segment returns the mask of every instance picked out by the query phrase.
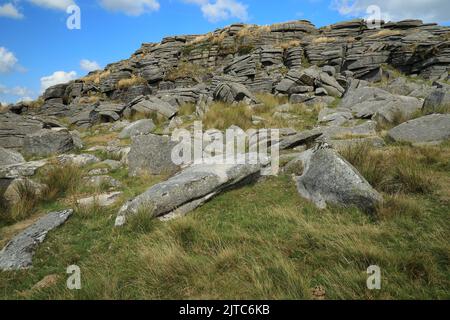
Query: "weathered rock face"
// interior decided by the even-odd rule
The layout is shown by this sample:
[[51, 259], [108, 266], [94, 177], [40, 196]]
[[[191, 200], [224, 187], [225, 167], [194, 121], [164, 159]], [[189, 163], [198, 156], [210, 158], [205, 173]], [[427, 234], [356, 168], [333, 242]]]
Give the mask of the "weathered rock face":
[[162, 183], [156, 185], [147, 190], [146, 192], [124, 205], [119, 212], [116, 221], [116, 226], [120, 226], [124, 224], [128, 216], [138, 213], [141, 210], [147, 210], [149, 218], [165, 216], [167, 218], [185, 214], [193, 210], [211, 198], [225, 189], [242, 182], [250, 180], [259, 176], [261, 169], [261, 165], [257, 164], [227, 165], [209, 164], [211, 165], [195, 165], [186, 169], [179, 174]]
[[0, 147], [0, 166], [3, 166], [16, 164], [25, 162], [25, 160], [21, 154], [20, 153], [13, 150], [10, 150]]
[[59, 129], [55, 130], [47, 129], [43, 129], [39, 131], [26, 137], [24, 140], [23, 150], [24, 154], [32, 156], [40, 156], [45, 157], [54, 154], [58, 154], [70, 151], [74, 148], [73, 139], [69, 131], [65, 129]]
[[450, 138], [450, 114], [433, 114], [406, 122], [392, 129], [388, 133], [389, 137], [398, 142], [407, 142], [415, 144], [428, 143], [439, 143]]
[[3, 114], [0, 114], [0, 147], [7, 148], [21, 149], [23, 145], [23, 141], [25, 137], [34, 133], [42, 129], [44, 126], [42, 122], [31, 117], [26, 117], [18, 115], [11, 113], [7, 113]]
[[132, 123], [123, 129], [121, 133], [119, 134], [119, 138], [122, 139], [130, 138], [138, 135], [151, 133], [156, 127], [152, 120], [150, 119], [143, 119]]
[[358, 171], [332, 149], [326, 146], [318, 146], [303, 153], [301, 157], [304, 168], [304, 174], [295, 178], [300, 195], [314, 202], [320, 208], [325, 208], [327, 204], [334, 204], [346, 206], [355, 206], [366, 212], [371, 213], [375, 211], [377, 205], [381, 203], [382, 199], [381, 195], [371, 187], [369, 183], [358, 173]]
[[48, 232], [54, 229], [62, 224], [70, 217], [73, 212], [72, 210], [67, 210], [65, 211], [49, 213], [24, 231], [13, 238], [3, 249], [0, 253], [0, 270], [5, 271], [27, 269], [32, 267], [32, 259], [35, 251], [40, 243], [44, 241]]
[[133, 136], [131, 149], [128, 157], [129, 173], [132, 175], [137, 175], [145, 172], [153, 175], [172, 174], [180, 169], [178, 166], [174, 164], [171, 157], [173, 148], [178, 144], [172, 141], [169, 137], [160, 136], [151, 134], [145, 135]]
[[33, 161], [22, 163], [3, 166], [0, 166], [0, 179], [13, 179], [21, 177], [26, 177], [33, 176], [38, 169], [41, 168], [47, 164], [47, 160], [42, 160], [38, 161]]

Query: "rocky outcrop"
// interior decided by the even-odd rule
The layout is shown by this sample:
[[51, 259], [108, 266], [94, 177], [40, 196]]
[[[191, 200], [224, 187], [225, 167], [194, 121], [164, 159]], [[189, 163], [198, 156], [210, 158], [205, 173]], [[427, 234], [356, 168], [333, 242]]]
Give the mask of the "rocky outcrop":
[[23, 142], [26, 136], [33, 134], [42, 129], [44, 126], [42, 122], [32, 117], [26, 116], [22, 116], [11, 113], [7, 113], [3, 114], [0, 114], [0, 147], [6, 148], [21, 149], [23, 146]]
[[32, 259], [36, 249], [45, 239], [47, 234], [52, 230], [63, 224], [71, 216], [73, 212], [72, 210], [67, 210], [63, 211], [50, 213], [40, 219], [35, 223], [13, 238], [3, 249], [0, 253], [0, 270], [6, 271], [15, 270], [27, 269], [32, 267]]
[[450, 114], [434, 114], [412, 120], [404, 123], [392, 129], [388, 132], [388, 136], [395, 141], [402, 142], [407, 142], [415, 144], [432, 143], [439, 143], [450, 138]]
[[362, 177], [356, 169], [327, 145], [320, 144], [313, 148], [303, 153], [300, 157], [303, 163], [304, 170], [302, 175], [295, 178], [300, 195], [312, 201], [320, 208], [326, 208], [327, 204], [332, 204], [350, 207], [355, 206], [368, 213], [373, 213], [382, 201], [381, 195], [371, 187], [369, 183]]

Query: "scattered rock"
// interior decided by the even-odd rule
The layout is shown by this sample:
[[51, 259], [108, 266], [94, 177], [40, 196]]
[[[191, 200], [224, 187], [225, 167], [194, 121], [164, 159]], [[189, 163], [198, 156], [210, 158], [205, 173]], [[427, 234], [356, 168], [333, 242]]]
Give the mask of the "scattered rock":
[[66, 155], [61, 155], [57, 157], [58, 162], [63, 165], [72, 165], [81, 167], [93, 164], [100, 163], [98, 162], [102, 161], [95, 156], [90, 154], [64, 154]]
[[102, 194], [90, 197], [77, 200], [77, 204], [82, 207], [87, 207], [96, 205], [102, 207], [107, 207], [112, 205], [116, 203], [120, 198], [122, 194], [122, 192], [114, 192], [110, 193]]
[[368, 213], [373, 213], [382, 201], [381, 195], [371, 187], [369, 183], [362, 177], [356, 169], [333, 150], [327, 146], [319, 144], [315, 148], [305, 151], [301, 157], [305, 168], [303, 175], [295, 178], [300, 195], [314, 202], [318, 207], [322, 209], [326, 208], [327, 204], [334, 204], [346, 206], [355, 206]]
[[32, 267], [32, 260], [34, 253], [38, 246], [40, 244], [45, 240], [47, 233], [64, 223], [72, 214], [74, 210], [64, 210], [66, 211], [52, 212], [43, 217], [25, 230], [13, 238], [3, 249], [0, 253], [0, 270], [7, 271], [26, 269]]
[[388, 133], [389, 137], [398, 142], [407, 142], [415, 144], [430, 143], [432, 144], [439, 143], [450, 138], [450, 114], [433, 114], [406, 122], [392, 129]]
[[116, 227], [125, 224], [127, 217], [137, 213], [143, 209], [148, 211], [149, 218], [165, 216], [167, 218], [183, 215], [191, 211], [224, 190], [241, 183], [250, 181], [259, 177], [262, 168], [261, 164], [224, 165], [214, 164], [207, 165], [195, 165], [186, 169], [177, 175], [164, 182], [155, 185], [139, 196], [125, 204], [120, 210], [116, 222]]
[[151, 119], [144, 119], [137, 121], [130, 124], [122, 130], [122, 131], [119, 135], [119, 139], [124, 139], [133, 137], [137, 135], [146, 134], [150, 133], [155, 130], [156, 126], [155, 125]]
[[132, 144], [130, 152], [128, 155], [128, 159], [129, 173], [134, 176], [145, 172], [153, 175], [172, 174], [178, 171], [179, 167], [172, 162], [172, 150], [178, 143], [174, 142], [168, 137], [151, 134], [145, 135], [135, 136], [132, 140]]

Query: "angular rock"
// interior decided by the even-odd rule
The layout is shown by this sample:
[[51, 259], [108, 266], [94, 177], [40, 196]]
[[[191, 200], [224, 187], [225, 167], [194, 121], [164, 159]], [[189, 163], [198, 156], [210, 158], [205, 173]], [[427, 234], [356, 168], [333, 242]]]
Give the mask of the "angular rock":
[[25, 160], [22, 155], [18, 152], [0, 147], [0, 166], [12, 165], [15, 164], [23, 163], [26, 161]]
[[50, 213], [38, 220], [38, 221], [16, 236], [6, 245], [0, 253], [0, 270], [7, 271], [27, 269], [32, 267], [32, 260], [34, 253], [38, 246], [40, 244], [44, 241], [48, 232], [63, 224], [72, 214], [74, 210], [67, 210], [63, 211]]
[[82, 207], [87, 207], [96, 205], [102, 207], [107, 207], [112, 205], [116, 203], [119, 199], [122, 194], [122, 192], [111, 192], [113, 193], [102, 194], [91, 197], [81, 199], [77, 200], [77, 204]]
[[229, 82], [225, 82], [218, 85], [213, 94], [215, 100], [222, 101], [231, 104], [237, 102], [255, 103], [256, 99], [250, 91], [242, 84]]
[[70, 165], [77, 166], [81, 167], [93, 164], [100, 163], [98, 162], [102, 161], [95, 156], [90, 154], [64, 154], [66, 155], [61, 155], [57, 157], [57, 161], [62, 165]]
[[446, 107], [449, 111], [450, 109], [450, 89], [440, 88], [442, 89], [437, 89], [432, 92], [425, 100], [423, 107], [424, 112], [429, 113], [439, 112]]
[[132, 123], [125, 127], [119, 135], [119, 138], [122, 139], [130, 138], [135, 136], [138, 135], [151, 133], [156, 127], [154, 123], [151, 119], [143, 119]]
[[172, 118], [178, 112], [178, 108], [174, 107], [169, 103], [155, 97], [147, 97], [143, 98], [140, 98], [135, 101], [130, 104], [132, 104], [131, 109], [135, 112], [147, 114], [155, 112], [168, 118]]
[[319, 145], [314, 148], [306, 151], [302, 154], [301, 159], [303, 161], [304, 173], [300, 176], [295, 178], [298, 191], [300, 195], [314, 202], [318, 207], [322, 209], [326, 208], [327, 204], [334, 204], [348, 207], [355, 206], [368, 213], [374, 213], [377, 207], [382, 201], [381, 195], [375, 190], [370, 185], [360, 174], [356, 169], [339, 155], [336, 151], [325, 145]]
[[415, 144], [430, 143], [430, 144], [437, 143], [450, 139], [450, 114], [434, 114], [412, 120], [401, 124], [388, 132], [389, 137], [398, 142], [407, 142]]
[[55, 154], [60, 154], [74, 149], [74, 144], [73, 139], [69, 131], [65, 129], [43, 129], [39, 131], [26, 137], [24, 140], [23, 150], [24, 154], [31, 156], [49, 156]]
[[14, 179], [22, 177], [26, 177], [33, 176], [38, 169], [41, 168], [47, 164], [47, 160], [42, 160], [38, 161], [33, 161], [22, 163], [4, 166], [0, 166], [0, 179]]
[[161, 136], [150, 134], [145, 135], [133, 136], [131, 149], [128, 155], [129, 175], [138, 175], [144, 172], [154, 175], [168, 174], [172, 174], [178, 171], [179, 167], [172, 162], [172, 150], [178, 143], [171, 141], [170, 137]]

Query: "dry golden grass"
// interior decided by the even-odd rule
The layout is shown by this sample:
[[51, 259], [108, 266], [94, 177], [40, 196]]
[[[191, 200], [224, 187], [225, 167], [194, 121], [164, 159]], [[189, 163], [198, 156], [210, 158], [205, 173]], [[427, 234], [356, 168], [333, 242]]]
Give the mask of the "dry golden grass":
[[382, 30], [369, 36], [371, 38], [379, 38], [396, 35], [400, 35], [401, 33], [400, 31], [396, 30], [395, 30], [386, 29]]
[[117, 84], [117, 88], [120, 89], [128, 88], [132, 86], [143, 84], [145, 84], [148, 82], [143, 78], [138, 76], [132, 75], [132, 77], [128, 79], [121, 79]]
[[108, 133], [92, 135], [85, 138], [84, 141], [87, 146], [91, 146], [106, 145], [110, 142], [116, 139], [117, 139], [118, 133], [114, 132], [108, 132]]
[[82, 104], [94, 104], [100, 101], [101, 97], [102, 96], [96, 95], [93, 95], [89, 96], [81, 97], [79, 101]]
[[394, 195], [399, 193], [410, 194], [428, 194], [436, 188], [430, 174], [430, 170], [423, 162], [422, 158], [415, 148], [407, 146], [395, 146], [388, 149], [374, 149], [369, 145], [361, 143], [340, 150], [341, 154], [362, 174], [375, 189]]
[[108, 70], [100, 72], [96, 72], [81, 79], [83, 82], [90, 83], [99, 84], [101, 80], [109, 76], [112, 73]]
[[312, 41], [313, 44], [332, 43], [336, 42], [337, 39], [334, 37], [317, 37], [319, 38], [314, 38]]
[[300, 46], [301, 42], [298, 40], [289, 40], [291, 41], [282, 42], [277, 44], [276, 47], [279, 47], [285, 50], [288, 49]]
[[178, 66], [172, 69], [168, 70], [166, 74], [165, 79], [171, 81], [175, 81], [178, 79], [189, 78], [196, 79], [201, 77], [205, 75], [209, 72], [209, 69], [197, 64], [186, 62], [180, 62]]
[[239, 104], [240, 105], [231, 105], [224, 103], [220, 102], [216, 102], [211, 105], [209, 109], [206, 113], [203, 119], [203, 124], [206, 129], [212, 129], [225, 130], [229, 128], [230, 126], [235, 125], [239, 127], [244, 130], [246, 130], [252, 127], [252, 113], [251, 109], [247, 106]]

